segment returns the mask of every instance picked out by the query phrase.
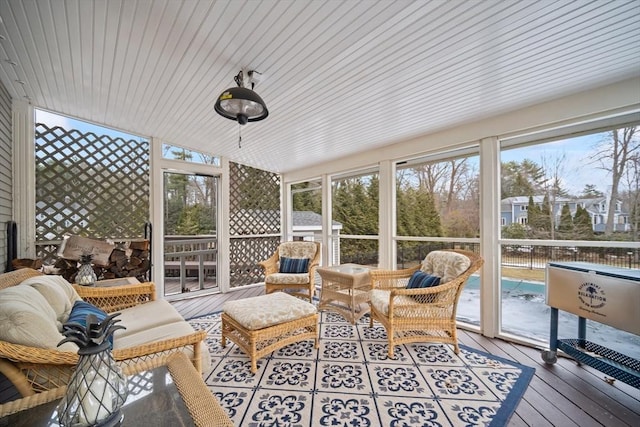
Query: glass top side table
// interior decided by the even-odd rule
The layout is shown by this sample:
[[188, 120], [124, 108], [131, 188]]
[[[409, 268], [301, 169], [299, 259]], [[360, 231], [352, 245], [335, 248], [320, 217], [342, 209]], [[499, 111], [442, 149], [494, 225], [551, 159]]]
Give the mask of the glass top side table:
[[[123, 416], [121, 427], [153, 426], [158, 427], [205, 426], [211, 425], [233, 427], [233, 423], [219, 404], [189, 360], [183, 353], [177, 353], [168, 358], [167, 365], [155, 366], [149, 363], [149, 368], [128, 376], [129, 395], [122, 409]], [[0, 406], [6, 407], [1, 412], [11, 414], [0, 418], [0, 427], [8, 426], [19, 427], [59, 426], [56, 409], [60, 398], [64, 395], [65, 387], [21, 399], [23, 406], [18, 402], [11, 402]], [[10, 404], [21, 409], [18, 413], [7, 409]]]

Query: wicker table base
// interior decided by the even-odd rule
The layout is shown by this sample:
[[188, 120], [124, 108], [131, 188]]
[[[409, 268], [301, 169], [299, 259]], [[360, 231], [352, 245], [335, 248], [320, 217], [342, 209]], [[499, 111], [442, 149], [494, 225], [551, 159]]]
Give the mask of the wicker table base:
[[222, 313], [222, 336], [221, 341], [222, 347], [226, 347], [226, 340], [229, 339], [239, 346], [251, 359], [251, 373], [257, 372], [257, 360], [274, 351], [292, 343], [303, 341], [309, 339], [314, 339], [316, 349], [319, 345], [318, 336], [318, 313], [261, 329], [253, 330], [247, 329], [226, 313]]
[[369, 312], [369, 305], [371, 285], [369, 272], [371, 267], [364, 266], [356, 264], [345, 264], [335, 266], [318, 268], [317, 270], [322, 280], [322, 284], [319, 308], [321, 310], [328, 310], [336, 312], [342, 315], [350, 323], [354, 324], [365, 314]]

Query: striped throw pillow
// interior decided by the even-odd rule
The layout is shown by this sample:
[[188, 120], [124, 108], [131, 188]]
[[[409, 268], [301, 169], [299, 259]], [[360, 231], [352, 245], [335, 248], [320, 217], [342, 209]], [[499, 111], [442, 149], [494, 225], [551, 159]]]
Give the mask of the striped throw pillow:
[[280, 257], [279, 262], [279, 273], [308, 273], [309, 267], [309, 258], [294, 258]]
[[440, 277], [428, 274], [419, 270], [414, 272], [406, 286], [407, 289], [425, 288], [440, 285]]

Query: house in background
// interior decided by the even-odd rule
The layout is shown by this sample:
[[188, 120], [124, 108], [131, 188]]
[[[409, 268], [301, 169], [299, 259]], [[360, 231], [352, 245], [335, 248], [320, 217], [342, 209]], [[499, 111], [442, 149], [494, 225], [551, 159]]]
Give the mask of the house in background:
[[[553, 214], [555, 218], [555, 224], [559, 224], [562, 207], [567, 203], [572, 216], [574, 217], [578, 206], [584, 208], [589, 214], [594, 232], [599, 233], [604, 233], [608, 214], [608, 200], [605, 196], [593, 198], [580, 198], [580, 199], [561, 197], [556, 198], [553, 207]], [[528, 214], [529, 196], [518, 196], [502, 199], [501, 202], [501, 226], [506, 226], [516, 223], [523, 225], [528, 224]], [[622, 211], [622, 201], [617, 201], [615, 205], [614, 220], [614, 231], [619, 232], [627, 232], [631, 230], [631, 226], [629, 222], [629, 213]], [[533, 196], [533, 202], [540, 207], [544, 201], [544, 196]]]
[[[295, 240], [317, 241], [322, 242], [322, 215], [311, 211], [292, 211], [292, 229]], [[340, 264], [340, 239], [338, 237], [342, 229], [342, 222], [332, 221], [331, 233], [334, 238], [332, 239], [333, 249], [333, 261], [331, 264], [335, 265]]]

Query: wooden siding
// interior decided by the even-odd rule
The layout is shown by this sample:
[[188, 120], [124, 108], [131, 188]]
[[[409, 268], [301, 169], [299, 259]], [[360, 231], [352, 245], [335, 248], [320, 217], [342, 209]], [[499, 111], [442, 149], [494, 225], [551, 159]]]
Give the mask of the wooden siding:
[[12, 219], [12, 117], [11, 98], [4, 85], [0, 83], [0, 225], [2, 228], [0, 231], [0, 272], [4, 272], [7, 259], [7, 222]]
[[[508, 424], [509, 427], [532, 426], [595, 427], [600, 426], [614, 427], [627, 426], [640, 426], [640, 391], [618, 381], [611, 385], [604, 381], [604, 375], [598, 371], [587, 366], [576, 364], [572, 359], [561, 357], [553, 366], [547, 366], [541, 359], [540, 350], [498, 339], [490, 339], [474, 332], [459, 330], [459, 338], [461, 343], [470, 347], [512, 360], [536, 369], [536, 373]], [[225, 301], [264, 294], [264, 286], [238, 288], [228, 293], [188, 299], [173, 302], [174, 307], [186, 318], [199, 316], [221, 310]]]

